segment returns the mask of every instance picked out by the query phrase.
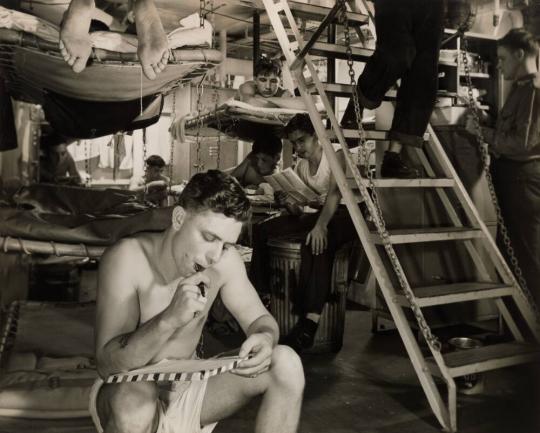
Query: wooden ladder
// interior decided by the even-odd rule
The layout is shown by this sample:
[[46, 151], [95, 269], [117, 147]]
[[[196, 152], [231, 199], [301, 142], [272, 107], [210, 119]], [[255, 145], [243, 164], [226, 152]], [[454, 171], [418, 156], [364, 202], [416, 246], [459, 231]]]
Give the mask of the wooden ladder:
[[[350, 93], [354, 88], [348, 85], [321, 82], [309, 54], [330, 55], [336, 58], [347, 58], [346, 47], [318, 41], [316, 37], [305, 42], [295, 20], [295, 14], [308, 14], [311, 20], [316, 16], [325, 24], [331, 21], [335, 22], [340, 1], [333, 9], [282, 0], [253, 0], [256, 8], [265, 9], [288, 65], [296, 80], [315, 130], [332, 170], [390, 313], [396, 325], [431, 408], [439, 422], [446, 431], [457, 431], [457, 390], [454, 378], [533, 361], [539, 353], [535, 344], [526, 342], [524, 332], [531, 339], [538, 340], [539, 335], [537, 312], [520, 287], [461, 182], [432, 128], [428, 126], [429, 139], [425, 148], [415, 150], [427, 176], [422, 179], [376, 179], [372, 181], [361, 175], [345, 139], [359, 137], [364, 132], [353, 130], [342, 130], [336, 117], [326, 92]], [[441, 353], [440, 344], [425, 321], [423, 307], [489, 299], [494, 301], [514, 340], [510, 342], [445, 354]], [[396, 244], [416, 244], [443, 241], [462, 242], [477, 271], [478, 280], [430, 287], [411, 287], [394, 249]], [[383, 217], [378, 210], [376, 196], [370, 195], [370, 189], [379, 190], [383, 188], [430, 188], [435, 191], [452, 223], [449, 227], [397, 230], [386, 230]], [[347, 167], [354, 177], [354, 187], [359, 189], [373, 222], [368, 223], [360, 210], [354, 193], [332, 147], [331, 138], [337, 139], [343, 150]], [[412, 310], [432, 356], [424, 356], [406, 314], [407, 309]], [[308, 86], [304, 72], [311, 80], [325, 107], [333, 130], [327, 131], [312, 96], [313, 86]], [[362, 25], [370, 24], [370, 18], [365, 14], [347, 11], [349, 21]], [[373, 51], [365, 48], [352, 47], [352, 59], [361, 61], [369, 57]], [[365, 139], [386, 140], [387, 131], [365, 131]], [[435, 377], [441, 377], [446, 383], [448, 391], [445, 401], [436, 385]], [[513, 300], [521, 316], [521, 322], [517, 321], [507, 303], [509, 299]], [[493, 281], [486, 266], [489, 261], [498, 273], [497, 281]], [[461, 214], [465, 213], [467, 222], [463, 224]], [[483, 257], [479, 252], [480, 245], [486, 253]], [[378, 231], [371, 230], [374, 222]]]

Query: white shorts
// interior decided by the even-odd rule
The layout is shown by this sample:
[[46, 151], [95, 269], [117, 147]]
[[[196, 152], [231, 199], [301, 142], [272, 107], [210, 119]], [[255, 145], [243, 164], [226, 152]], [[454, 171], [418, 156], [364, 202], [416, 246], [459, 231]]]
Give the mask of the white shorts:
[[[207, 380], [199, 380], [201, 381], [179, 382], [173, 383], [177, 385], [173, 391], [167, 390], [163, 391], [160, 386], [160, 397], [158, 401], [159, 420], [156, 433], [211, 433], [218, 423], [213, 423], [201, 428], [200, 419], [203, 402], [207, 384]], [[101, 387], [104, 383], [102, 379], [97, 379], [92, 388], [90, 395], [90, 404], [89, 408], [92, 419], [96, 428], [99, 433], [103, 433], [103, 429], [98, 415], [96, 406], [98, 393]], [[164, 394], [167, 398], [163, 398]]]

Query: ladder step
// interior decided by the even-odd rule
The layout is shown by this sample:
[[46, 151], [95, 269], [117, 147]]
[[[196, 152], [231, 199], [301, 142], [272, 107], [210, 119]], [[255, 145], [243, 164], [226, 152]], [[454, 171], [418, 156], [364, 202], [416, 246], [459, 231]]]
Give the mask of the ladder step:
[[[485, 299], [491, 299], [506, 296], [511, 296], [515, 287], [490, 282], [466, 282], [464, 283], [459, 283], [420, 287], [413, 288], [418, 306], [424, 307]], [[400, 294], [396, 298], [402, 306], [408, 307], [409, 303], [404, 295]]]
[[[365, 130], [366, 138], [369, 140], [384, 141], [388, 140], [388, 131], [376, 130]], [[359, 134], [358, 130], [346, 129], [341, 130], [346, 138], [359, 139]], [[335, 134], [332, 130], [328, 130], [328, 137], [332, 140], [336, 140], [337, 138]]]
[[[303, 3], [288, 0], [288, 4], [294, 16], [315, 21], [319, 21], [328, 15], [330, 8], [322, 6]], [[363, 14], [355, 12], [347, 11], [348, 20], [350, 25], [364, 25], [368, 23], [369, 17]], [[333, 21], [337, 24], [339, 17]]]
[[[388, 136], [389, 131], [385, 130], [365, 130], [366, 139], [373, 140], [384, 141], [389, 139]], [[345, 137], [346, 138], [355, 139], [359, 139], [360, 137], [359, 131], [355, 129], [343, 129], [342, 131]], [[336, 137], [333, 131], [329, 131], [328, 135], [330, 139], [335, 139]], [[424, 141], [429, 141], [430, 135], [426, 132], [423, 137]]]
[[[453, 377], [458, 377], [466, 375], [532, 362], [538, 359], [540, 351], [536, 345], [519, 342], [511, 342], [452, 352], [443, 355], [449, 374]], [[433, 374], [440, 375], [439, 370], [433, 358], [428, 356], [426, 363]]]
[[[349, 84], [337, 83], [331, 83], [323, 82], [322, 85], [326, 92], [335, 96], [350, 97], [352, 90], [353, 86]], [[395, 89], [390, 89], [385, 95], [383, 100], [392, 101], [396, 100], [397, 92]], [[317, 93], [317, 89], [315, 87], [313, 91]]]
[[[310, 54], [313, 55], [326, 56], [330, 55], [337, 58], [342, 59], [347, 59], [346, 47], [343, 45], [339, 45], [323, 42], [316, 42], [310, 50]], [[373, 54], [374, 50], [360, 47], [351, 47], [352, 51], [352, 59], [358, 61], [365, 61]]]
[[[374, 186], [380, 188], [391, 188], [395, 187], [400, 188], [450, 188], [455, 186], [455, 182], [454, 179], [438, 178], [429, 179], [431, 178], [419, 179], [403, 179], [383, 178], [381, 179], [374, 179]], [[348, 178], [349, 187], [357, 188], [356, 181], [352, 178]], [[364, 185], [369, 186], [366, 178]]]
[[[480, 229], [476, 229], [460, 227], [438, 227], [436, 228], [400, 229], [398, 230], [389, 230], [390, 240], [393, 244], [420, 243], [431, 242], [457, 240], [464, 240], [483, 237], [484, 235]], [[372, 240], [376, 243], [383, 243], [377, 232], [372, 232]]]
[[[348, 97], [351, 95], [353, 86], [349, 84], [341, 83], [334, 83], [322, 82], [323, 87], [327, 93], [333, 94], [334, 96]], [[390, 101], [394, 101], [397, 96], [397, 89], [391, 89], [384, 95], [384, 100]], [[457, 97], [456, 93], [442, 91], [438, 93], [438, 97]], [[316, 91], [316, 89], [313, 90]]]
[[[321, 21], [328, 13], [331, 8], [317, 5], [309, 4], [288, 0], [287, 2], [291, 11], [293, 16], [314, 21]], [[352, 25], [364, 25], [368, 23], [369, 17], [363, 14], [355, 12], [347, 11], [348, 22]], [[236, 1], [242, 5], [251, 8], [256, 8], [261, 10], [265, 10], [263, 3], [255, 0], [233, 0], [233, 4]], [[338, 23], [336, 19], [334, 23]]]
[[290, 64], [290, 70], [292, 71], [298, 69], [304, 65], [306, 55], [331, 23], [337, 20], [341, 12], [341, 5], [336, 2], [334, 6], [329, 11], [320, 24], [315, 30], [311, 36], [309, 41], [305, 44], [297, 55], [296, 59]]

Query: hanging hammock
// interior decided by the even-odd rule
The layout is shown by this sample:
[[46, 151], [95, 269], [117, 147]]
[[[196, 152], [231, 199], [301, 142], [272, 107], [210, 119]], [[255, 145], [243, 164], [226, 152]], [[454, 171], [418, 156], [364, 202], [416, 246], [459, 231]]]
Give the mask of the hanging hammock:
[[172, 57], [164, 71], [153, 81], [143, 78], [141, 87], [141, 67], [134, 53], [120, 53], [94, 49], [89, 66], [79, 74], [75, 74], [62, 58], [56, 43], [49, 42], [31, 34], [14, 30], [1, 28], [0, 33], [0, 64], [9, 89], [14, 97], [36, 103], [42, 103], [44, 89], [69, 97], [87, 101], [127, 101], [158, 93], [166, 93], [205, 74], [207, 70], [218, 65], [223, 57], [218, 50], [200, 48], [172, 50]]

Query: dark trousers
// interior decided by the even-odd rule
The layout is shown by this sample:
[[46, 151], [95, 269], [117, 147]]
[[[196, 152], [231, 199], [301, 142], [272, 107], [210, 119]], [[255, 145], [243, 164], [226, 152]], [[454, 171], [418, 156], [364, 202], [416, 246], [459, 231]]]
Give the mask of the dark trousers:
[[[401, 84], [398, 91], [390, 138], [408, 145], [421, 146], [426, 129], [435, 102], [438, 85], [438, 63], [444, 16], [444, 0], [375, 0], [375, 23], [377, 35], [376, 49], [366, 64], [365, 68], [358, 80], [357, 89], [361, 105], [369, 109], [374, 109], [380, 105], [386, 92], [401, 78]], [[342, 123], [355, 118], [352, 97], [343, 117]]]
[[258, 291], [264, 293], [269, 293], [270, 269], [269, 265], [270, 257], [267, 243], [270, 238], [295, 234], [300, 236], [303, 240], [301, 248], [301, 261], [299, 275], [299, 283], [293, 295], [294, 312], [303, 316], [308, 313], [321, 313], [330, 293], [333, 263], [336, 251], [344, 244], [356, 238], [356, 233], [348, 212], [344, 206], [340, 206], [328, 225], [328, 246], [322, 254], [316, 255], [312, 254], [310, 245], [305, 245], [305, 237], [314, 226], [320, 214], [305, 214], [301, 216], [283, 215], [263, 222], [253, 227], [253, 252], [250, 270], [250, 277], [251, 281]]
[[[502, 158], [493, 162], [491, 168], [497, 197], [513, 248], [528, 287], [535, 298], [538, 306], [540, 301], [540, 160], [523, 163], [515, 162]], [[499, 248], [508, 259], [499, 229], [497, 237]]]

